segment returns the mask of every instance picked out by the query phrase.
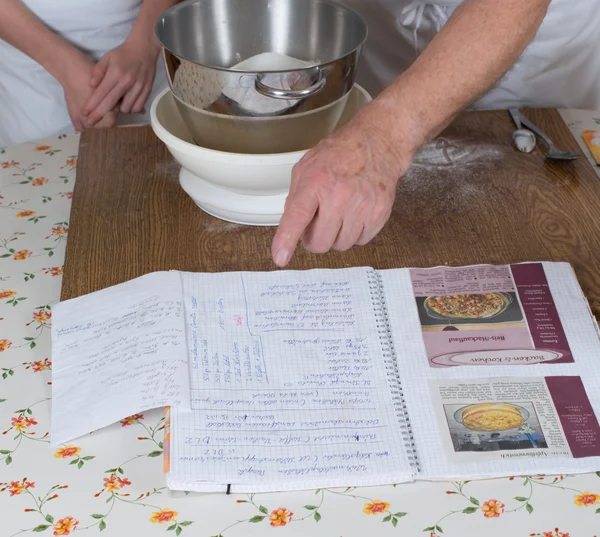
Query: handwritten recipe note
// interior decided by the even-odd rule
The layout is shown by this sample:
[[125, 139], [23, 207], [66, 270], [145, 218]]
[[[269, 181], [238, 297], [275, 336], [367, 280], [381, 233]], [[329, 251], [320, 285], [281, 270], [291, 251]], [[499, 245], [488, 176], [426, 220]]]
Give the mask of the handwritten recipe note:
[[223, 479], [236, 485], [236, 491], [260, 479], [262, 489], [281, 489], [281, 482], [292, 479], [298, 482], [320, 479], [332, 483], [375, 483], [383, 473], [404, 480], [411, 472], [406, 452], [393, 448], [402, 443], [401, 430], [390, 392], [389, 377], [385, 362], [380, 359], [379, 344], [366, 269], [355, 269], [342, 273], [334, 271], [313, 271], [296, 274], [293, 280], [286, 274], [248, 274], [182, 275], [191, 329], [189, 337], [191, 372], [191, 412], [175, 408], [172, 412], [171, 480], [214, 482], [221, 491]]
[[[177, 271], [151, 274], [105, 290], [58, 305], [54, 313], [56, 329], [52, 333], [53, 355], [60, 354], [62, 358], [53, 370], [53, 403], [52, 444], [59, 444], [106, 426], [137, 412], [169, 405], [189, 407], [188, 363], [180, 277]], [[86, 412], [74, 413], [73, 408], [85, 408]]]

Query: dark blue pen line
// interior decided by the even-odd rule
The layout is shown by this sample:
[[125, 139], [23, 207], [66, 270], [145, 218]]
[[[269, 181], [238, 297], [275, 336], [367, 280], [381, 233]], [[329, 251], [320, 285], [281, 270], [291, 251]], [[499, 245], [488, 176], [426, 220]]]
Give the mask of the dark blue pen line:
[[268, 375], [264, 353], [264, 347], [262, 339], [262, 336], [255, 336], [252, 332], [250, 328], [249, 315], [249, 310], [246, 289], [244, 279], [241, 273], [240, 276], [243, 292], [245, 307], [246, 315], [247, 329], [251, 337], [258, 337], [261, 351], [261, 355], [263, 363], [263, 370], [266, 380], [267, 384], [269, 384], [269, 380]]
[[[351, 427], [345, 426], [337, 427], [333, 426], [329, 427], [306, 429], [265, 429], [258, 431], [259, 430], [253, 432], [291, 432], [295, 431], [308, 432], [321, 430], [325, 430], [332, 431], [330, 430], [349, 429], [355, 430], [358, 429], [370, 429], [387, 428], [387, 425], [378, 425], [376, 426], [369, 426], [359, 427], [361, 426]], [[239, 431], [242, 429], [232, 429], [220, 428], [215, 430], [216, 432], [223, 431]], [[192, 430], [201, 431], [205, 433], [210, 431], [206, 428], [200, 428], [196, 427]]]
[[[251, 388], [243, 389], [245, 388], [232, 388], [210, 387], [203, 387], [201, 388], [191, 388], [192, 391], [208, 391], [212, 390], [221, 391], [236, 391], [234, 392], [244, 391], [259, 392], [257, 391], [274, 392], [299, 392], [305, 390], [309, 392], [310, 388], [268, 388], [264, 389], [258, 388], [255, 389]], [[314, 388], [314, 390], [333, 390], [356, 391], [363, 391], [370, 388], [351, 388], [329, 387], [320, 387], [318, 388]]]
[[[275, 413], [273, 412], [292, 411], [298, 412], [303, 411], [309, 411], [313, 412], [320, 411], [345, 410], [350, 410], [349, 408], [346, 409], [337, 407], [317, 408], [313, 409], [307, 408], [286, 408], [264, 409], [242, 409], [236, 410], [232, 408], [219, 409], [215, 408], [200, 408], [192, 406], [192, 410], [196, 411], [215, 412], [268, 412]], [[351, 411], [373, 411], [379, 409], [370, 407], [368, 408], [352, 408]]]
[[330, 333], [335, 332], [344, 332], [345, 330], [341, 328], [334, 329], [328, 328], [321, 329], [303, 328], [283, 328], [281, 329], [263, 329], [263, 332], [267, 333], [268, 332], [326, 332]]
[[[288, 329], [267, 329], [262, 332], [276, 332], [274, 331], [287, 332], [291, 331], [294, 332], [341, 332], [346, 331], [342, 328], [330, 329], [315, 329], [293, 328]], [[246, 290], [244, 279], [240, 273], [240, 277], [242, 285], [245, 305], [246, 313], [247, 328], [250, 335], [254, 337], [261, 337], [253, 334], [250, 328], [249, 315], [249, 309]]]
[[355, 445], [355, 446], [367, 444], [382, 443], [384, 440], [378, 440], [374, 441], [365, 441], [343, 442], [321, 443], [314, 442], [312, 443], [302, 443], [285, 445], [267, 444], [219, 444], [215, 443], [207, 444], [199, 444], [185, 443], [184, 445], [189, 446], [211, 450], [217, 448], [228, 448], [233, 449], [237, 447], [269, 448], [281, 448], [304, 447], [308, 445], [328, 446], [335, 445]]
[[262, 359], [263, 361], [263, 368], [264, 374], [268, 385], [270, 383], [269, 381], [267, 369], [266, 365], [264, 349], [263, 340], [262, 336], [259, 336], [259, 341]]
[[242, 284], [245, 307], [246, 315], [247, 328], [248, 332], [252, 337], [256, 337], [252, 332], [250, 328], [249, 315], [249, 310], [247, 296], [245, 284], [244, 279], [242, 274], [240, 274], [241, 284]]

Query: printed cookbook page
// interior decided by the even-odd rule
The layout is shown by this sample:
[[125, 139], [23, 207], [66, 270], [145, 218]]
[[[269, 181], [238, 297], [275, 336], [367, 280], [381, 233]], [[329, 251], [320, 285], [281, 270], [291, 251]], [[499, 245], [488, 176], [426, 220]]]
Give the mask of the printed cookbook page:
[[391, 483], [413, 479], [414, 471], [403, 447], [402, 432], [390, 390], [389, 364], [383, 359], [372, 293], [372, 270], [356, 269], [261, 273], [183, 274], [185, 306], [188, 323], [192, 412], [172, 409], [169, 486], [186, 490], [224, 490], [228, 484], [233, 492], [246, 492]]
[[409, 271], [420, 320], [422, 335], [428, 360], [432, 367], [448, 367], [464, 365], [489, 365], [573, 362], [573, 358], [542, 264], [536, 263], [507, 266], [478, 266], [454, 268], [413, 269]]
[[600, 432], [597, 418], [600, 414], [600, 347], [597, 327], [570, 264], [545, 262], [502, 266], [446, 267], [381, 271], [398, 365], [419, 456], [420, 474], [424, 479], [489, 477], [525, 473], [584, 472], [596, 469], [600, 463]]

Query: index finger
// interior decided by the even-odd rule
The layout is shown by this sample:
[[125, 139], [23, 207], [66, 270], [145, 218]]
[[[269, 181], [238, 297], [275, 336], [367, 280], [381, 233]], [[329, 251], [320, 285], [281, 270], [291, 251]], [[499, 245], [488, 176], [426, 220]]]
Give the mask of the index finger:
[[290, 196], [286, 202], [286, 207], [280, 221], [279, 226], [272, 243], [272, 253], [274, 261], [279, 267], [283, 267], [287, 265], [293, 254], [300, 239], [317, 212], [319, 204], [317, 198], [312, 194], [303, 189], [301, 189]]

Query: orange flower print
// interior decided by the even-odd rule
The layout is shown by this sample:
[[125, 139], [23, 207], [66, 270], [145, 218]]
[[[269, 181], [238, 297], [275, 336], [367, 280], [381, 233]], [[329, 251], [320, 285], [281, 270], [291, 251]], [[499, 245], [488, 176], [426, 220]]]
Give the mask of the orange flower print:
[[172, 521], [176, 518], [179, 513], [175, 511], [168, 509], [163, 509], [157, 512], [153, 512], [151, 518], [148, 520], [152, 523], [156, 524], [160, 524], [167, 523]]
[[16, 161], [12, 160], [13, 161], [8, 161], [2, 162], [2, 167], [3, 169], [7, 169], [13, 167], [19, 166], [20, 163]]
[[45, 273], [45, 274], [49, 274], [54, 277], [59, 276], [63, 274], [63, 268], [61, 267], [52, 267], [44, 269]]
[[126, 478], [120, 478], [113, 474], [108, 478], [104, 478], [104, 484], [105, 490], [112, 493], [122, 489], [123, 487], [131, 485], [131, 482]]
[[16, 294], [16, 292], [11, 290], [3, 290], [5, 291], [0, 291], [0, 300], [14, 297]]
[[530, 537], [570, 537], [570, 533], [561, 531], [557, 528], [555, 528], [554, 531], [548, 531], [541, 533], [534, 533], [530, 534]]
[[17, 212], [15, 216], [18, 218], [24, 218], [32, 216], [36, 214], [36, 211], [30, 210], [23, 210], [18, 212]]
[[51, 146], [47, 145], [38, 145], [40, 146], [36, 146], [34, 149], [35, 152], [42, 152], [51, 149]]
[[283, 527], [287, 525], [291, 521], [294, 513], [285, 508], [279, 508], [272, 511], [269, 517], [270, 525], [274, 527]]
[[363, 514], [364, 513], [369, 515], [373, 515], [386, 512], [391, 508], [389, 503], [378, 500], [374, 500], [370, 503], [364, 504]]
[[71, 534], [76, 528], [79, 523], [80, 522], [73, 517], [69, 516], [58, 520], [53, 526], [54, 532], [52, 533], [56, 536], [66, 536]]
[[23, 491], [25, 487], [23, 486], [25, 485], [20, 482], [16, 481], [12, 481], [9, 486], [9, 490], [10, 496], [20, 495]]
[[[7, 487], [11, 496], [20, 495], [24, 490], [35, 487], [35, 483], [27, 481], [27, 478], [23, 478], [20, 482], [18, 481], [12, 481]], [[4, 490], [6, 489], [1, 489]]]
[[35, 419], [31, 418], [27, 418], [21, 415], [16, 418], [11, 418], [11, 425], [18, 431], [23, 431], [33, 425], [37, 425], [39, 423]]
[[32, 252], [28, 250], [20, 250], [15, 253], [13, 257], [14, 260], [24, 260], [28, 258], [32, 255]]
[[42, 310], [40, 310], [33, 313], [33, 317], [36, 322], [41, 323], [45, 323], [51, 319], [52, 314], [53, 313]]
[[76, 456], [82, 449], [73, 445], [68, 445], [57, 449], [54, 455], [56, 458], [60, 458], [64, 459]]
[[583, 493], [575, 497], [574, 503], [579, 506], [583, 506], [587, 507], [598, 504], [600, 500], [600, 495], [587, 492], [583, 492]]
[[44, 177], [41, 177], [34, 179], [31, 183], [32, 186], [42, 186], [48, 183], [48, 179]]
[[496, 518], [503, 514], [505, 509], [505, 505], [501, 502], [494, 499], [490, 499], [482, 505], [482, 509], [483, 513], [486, 518]]
[[141, 420], [144, 418], [143, 414], [139, 413], [128, 417], [120, 421], [122, 427], [133, 425], [136, 421]]
[[6, 350], [11, 347], [12, 343], [12, 342], [6, 339], [0, 339], [0, 352], [2, 352]]
[[40, 360], [32, 362], [27, 368], [28, 370], [30, 366], [32, 368], [34, 372], [40, 372], [45, 370], [51, 367], [52, 366], [52, 362], [47, 358], [45, 358], [44, 361], [40, 361]]
[[113, 475], [109, 478], [104, 478], [104, 485], [105, 489], [109, 492], [114, 492], [120, 490], [121, 487], [115, 475]]
[[77, 162], [77, 159], [75, 158], [69, 158], [68, 160], [67, 158], [66, 165], [69, 167], [75, 167]]
[[19, 418], [13, 418], [10, 420], [10, 424], [18, 431], [23, 431], [28, 428], [27, 427], [27, 422], [26, 422], [24, 417], [22, 416], [17, 417]]
[[52, 235], [57, 236], [63, 236], [68, 232], [68, 228], [63, 226], [52, 227]]

